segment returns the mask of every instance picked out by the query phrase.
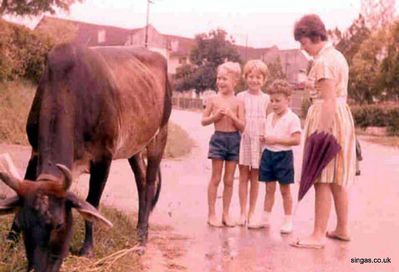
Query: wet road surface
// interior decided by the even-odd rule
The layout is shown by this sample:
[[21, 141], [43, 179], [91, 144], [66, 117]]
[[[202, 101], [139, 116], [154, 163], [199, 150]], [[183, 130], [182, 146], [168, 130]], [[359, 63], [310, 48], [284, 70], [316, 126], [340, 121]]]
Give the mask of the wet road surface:
[[[175, 260], [179, 265], [165, 265], [165, 259], [156, 247], [150, 244], [155, 235], [150, 231], [150, 241], [147, 252], [147, 266], [149, 271], [285, 271], [399, 271], [399, 150], [378, 145], [362, 142], [364, 159], [361, 163], [362, 176], [358, 177], [350, 189], [350, 214], [352, 241], [347, 243], [327, 239], [325, 248], [321, 250], [292, 248], [289, 243], [297, 237], [306, 236], [311, 231], [313, 223], [314, 193], [310, 190], [298, 207], [294, 219], [294, 233], [282, 236], [279, 231], [283, 213], [281, 196], [276, 190], [276, 200], [272, 215], [271, 227], [259, 230], [249, 230], [243, 227], [227, 228], [211, 228], [207, 226], [207, 185], [210, 175], [210, 162], [207, 158], [208, 141], [213, 131], [212, 126], [200, 127], [200, 113], [174, 110], [171, 119], [189, 133], [196, 144], [190, 155], [174, 160], [166, 160], [162, 161], [163, 175], [163, 185], [159, 202], [150, 218], [151, 223], [173, 226], [173, 233], [185, 238], [180, 240], [167, 238], [169, 244], [180, 243], [184, 250]], [[102, 201], [125, 211], [129, 214], [137, 212], [137, 194], [133, 175], [126, 159], [113, 162], [109, 179]], [[21, 172], [24, 171], [30, 150], [17, 148], [13, 154], [13, 158], [20, 156], [25, 158], [15, 161]], [[352, 263], [351, 258], [390, 258], [391, 264]], [[231, 208], [232, 215], [237, 219], [239, 214], [238, 189], [238, 180], [236, 178]], [[300, 174], [302, 146], [294, 149], [297, 181]], [[88, 176], [84, 175], [72, 187], [84, 192], [88, 183]], [[264, 185], [261, 185], [256, 211], [261, 212], [264, 198]], [[222, 182], [218, 191], [217, 210], [221, 217], [221, 204]], [[334, 228], [335, 221], [333, 208], [329, 224], [329, 230]], [[298, 183], [293, 186], [294, 199], [298, 189]]]

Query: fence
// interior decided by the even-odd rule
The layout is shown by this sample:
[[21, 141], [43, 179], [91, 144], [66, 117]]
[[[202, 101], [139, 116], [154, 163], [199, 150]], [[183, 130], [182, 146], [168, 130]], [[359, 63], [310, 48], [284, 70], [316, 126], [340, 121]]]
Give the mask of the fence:
[[[172, 104], [174, 108], [181, 109], [203, 109], [203, 102], [201, 98], [191, 98], [175, 96], [173, 97], [172, 98]], [[302, 102], [304, 98], [304, 92], [302, 91], [294, 91], [291, 98], [290, 107], [294, 112], [300, 116], [301, 116], [302, 106]]]
[[198, 98], [194, 98], [178, 97], [172, 97], [172, 105], [174, 108], [183, 109], [203, 109], [203, 103], [202, 99]]

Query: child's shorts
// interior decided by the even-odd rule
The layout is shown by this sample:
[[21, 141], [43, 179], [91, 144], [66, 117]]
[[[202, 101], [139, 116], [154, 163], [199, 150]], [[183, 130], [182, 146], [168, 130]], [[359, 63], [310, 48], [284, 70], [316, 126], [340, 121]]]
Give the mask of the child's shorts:
[[294, 183], [294, 169], [293, 154], [292, 150], [275, 152], [265, 149], [262, 154], [259, 171], [259, 181], [268, 182], [277, 181], [281, 184], [289, 184]]
[[209, 143], [209, 147], [208, 158], [211, 159], [218, 159], [228, 161], [239, 161], [239, 153], [241, 136], [238, 131], [234, 132], [227, 132], [215, 131], [211, 138]]

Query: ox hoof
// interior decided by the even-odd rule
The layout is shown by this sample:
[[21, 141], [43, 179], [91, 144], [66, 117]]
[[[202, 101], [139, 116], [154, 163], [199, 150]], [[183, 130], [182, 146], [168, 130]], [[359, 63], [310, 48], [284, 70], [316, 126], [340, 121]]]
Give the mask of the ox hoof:
[[83, 257], [87, 257], [89, 258], [94, 256], [94, 254], [92, 248], [93, 247], [88, 246], [84, 246], [79, 250], [78, 255], [79, 256]]
[[19, 240], [19, 233], [18, 233], [14, 231], [10, 231], [8, 234], [6, 239], [10, 244], [14, 243], [15, 245]]
[[145, 253], [145, 249], [147, 248], [143, 245], [139, 245], [141, 246], [138, 246], [136, 250], [134, 252], [138, 254], [140, 256], [144, 255]]

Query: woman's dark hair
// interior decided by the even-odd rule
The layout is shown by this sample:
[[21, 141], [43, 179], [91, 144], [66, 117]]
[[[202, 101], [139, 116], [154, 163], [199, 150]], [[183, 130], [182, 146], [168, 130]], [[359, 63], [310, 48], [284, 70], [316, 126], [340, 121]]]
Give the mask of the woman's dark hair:
[[327, 32], [324, 24], [318, 15], [312, 14], [308, 15], [306, 15], [301, 18], [298, 22], [296, 22], [294, 29], [294, 37], [296, 41], [299, 41], [301, 38], [306, 37], [308, 38], [314, 43], [321, 41], [326, 41], [327, 39]]

